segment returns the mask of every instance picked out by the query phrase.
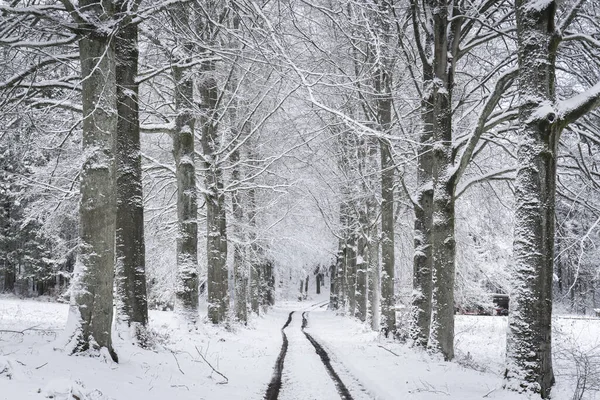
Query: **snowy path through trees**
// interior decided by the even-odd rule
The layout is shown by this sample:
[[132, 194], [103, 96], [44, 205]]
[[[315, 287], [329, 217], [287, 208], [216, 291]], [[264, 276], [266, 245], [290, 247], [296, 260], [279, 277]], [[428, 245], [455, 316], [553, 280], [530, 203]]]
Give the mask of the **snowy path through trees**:
[[[331, 357], [327, 350], [308, 332], [310, 311], [317, 311], [328, 304], [321, 301], [299, 310], [291, 311], [282, 327], [282, 348], [276, 361], [271, 381], [264, 396], [264, 400], [321, 399], [328, 399], [357, 400], [373, 398], [366, 394], [361, 384], [357, 382], [356, 378], [349, 375], [347, 371], [339, 371], [340, 366], [331, 362], [338, 357]], [[346, 382], [351, 382], [350, 391]]]
[[313, 346], [327, 370], [327, 371], [334, 382], [337, 390], [343, 400], [353, 400], [351, 395], [347, 388], [342, 381], [339, 376], [335, 371], [331, 364], [330, 359], [328, 354], [318, 342], [308, 333], [305, 330], [308, 324], [307, 316], [308, 312], [304, 312], [302, 315], [302, 330], [304, 334]]
[[339, 398], [338, 392], [325, 367], [316, 353], [313, 346], [307, 339], [303, 333], [301, 328], [302, 320], [299, 313], [293, 313], [291, 322], [285, 331], [288, 341], [288, 346], [282, 374], [282, 384], [280, 394], [278, 399], [282, 400], [303, 399], [334, 399]]

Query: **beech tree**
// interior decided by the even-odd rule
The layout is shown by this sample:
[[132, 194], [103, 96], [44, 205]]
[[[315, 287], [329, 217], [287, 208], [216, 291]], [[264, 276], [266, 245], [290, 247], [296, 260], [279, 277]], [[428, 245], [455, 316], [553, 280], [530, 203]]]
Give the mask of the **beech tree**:
[[[112, 25], [113, 13], [113, 2], [98, 0], [83, 0], [76, 6], [70, 7], [72, 3], [65, 3], [78, 27], [84, 33], [79, 41], [79, 47], [82, 81], [81, 85], [83, 112], [83, 151], [86, 157], [80, 176], [80, 237], [79, 252], [72, 285], [72, 294], [68, 325], [70, 331], [70, 351], [77, 353], [89, 352], [94, 353], [106, 348], [113, 360], [118, 361], [112, 344], [113, 289], [115, 250], [115, 222], [116, 214], [115, 191], [115, 157], [114, 153], [117, 124], [117, 113], [115, 73], [115, 57], [111, 34], [105, 28]], [[83, 19], [80, 15], [88, 17]]]
[[[480, 144], [480, 140], [485, 132], [508, 120], [512, 115], [498, 106], [504, 94], [511, 86], [516, 71], [509, 69], [510, 57], [500, 59], [481, 77], [482, 83], [497, 78], [496, 85], [485, 98], [484, 104], [479, 113], [475, 127], [466, 137], [456, 140], [453, 128], [453, 119], [472, 94], [480, 95], [481, 85], [471, 89], [466, 87], [458, 101], [453, 99], [462, 59], [477, 47], [505, 36], [512, 30], [509, 15], [504, 7], [494, 7], [493, 2], [485, 1], [464, 7], [442, 1], [411, 1], [411, 8], [415, 43], [423, 71], [423, 87], [419, 91], [421, 95], [421, 133], [419, 139], [417, 167], [417, 196], [413, 201], [415, 212], [414, 298], [413, 302], [411, 335], [416, 344], [429, 347], [440, 352], [449, 360], [454, 357], [454, 294], [456, 246], [455, 231], [455, 205], [460, 179], [474, 157], [488, 143]], [[470, 12], [480, 15], [488, 25], [497, 27], [489, 30], [476, 26], [475, 20], [466, 17]], [[511, 170], [496, 171], [494, 176], [501, 176]]]
[[140, 140], [138, 65], [139, 44], [138, 39], [138, 25], [132, 21], [139, 6], [139, 1], [122, 1], [115, 3], [115, 17], [118, 23], [114, 47], [116, 63], [115, 72], [117, 101], [116, 156], [116, 262], [117, 304], [118, 320], [124, 322], [132, 331], [132, 335], [142, 345], [146, 340], [146, 326], [148, 322], [148, 311], [146, 287], [145, 260], [144, 217]]
[[520, 0], [515, 2], [517, 21], [519, 76], [518, 93], [519, 99], [519, 133], [518, 168], [516, 182], [516, 217], [514, 251], [516, 273], [511, 301], [507, 347], [507, 386], [518, 391], [529, 391], [538, 393], [544, 398], [548, 398], [555, 379], [552, 366], [551, 335], [552, 307], [552, 283], [554, 268], [556, 180], [558, 149], [561, 132], [569, 125], [600, 105], [600, 82], [571, 98], [560, 100], [556, 96], [557, 72], [556, 61], [563, 34], [573, 22], [583, 7], [583, 1], [573, 1], [568, 3], [557, 26], [557, 2], [552, 0], [542, 2], [536, 1]]
[[173, 63], [173, 76], [175, 83], [175, 105], [177, 113], [173, 135], [173, 154], [175, 159], [177, 186], [177, 211], [178, 225], [177, 248], [177, 285], [176, 296], [181, 310], [191, 322], [195, 322], [198, 317], [198, 255], [197, 200], [194, 134], [196, 119], [193, 97], [194, 95], [192, 74], [188, 69], [180, 65], [190, 61], [192, 52], [194, 48], [189, 37], [185, 33], [195, 28], [190, 15], [194, 15], [189, 7], [181, 3], [174, 6], [173, 14], [175, 18], [176, 31], [180, 34], [174, 38], [178, 46]]

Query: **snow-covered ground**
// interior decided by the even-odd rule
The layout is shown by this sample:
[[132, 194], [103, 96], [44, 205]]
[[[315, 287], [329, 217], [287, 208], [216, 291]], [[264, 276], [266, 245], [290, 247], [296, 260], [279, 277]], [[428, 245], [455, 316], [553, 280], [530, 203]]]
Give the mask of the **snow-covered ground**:
[[[272, 378], [274, 365], [282, 345], [281, 329], [291, 311], [295, 311], [291, 322], [285, 331], [289, 343], [284, 362], [279, 399], [340, 399], [338, 391], [314, 348], [302, 331], [302, 313], [306, 311], [307, 331], [327, 352], [332, 366], [355, 400], [370, 399], [520, 399], [524, 397], [501, 389], [506, 325], [506, 317], [457, 316], [456, 335], [456, 362], [447, 363], [426, 353], [383, 338], [355, 320], [338, 316], [318, 306], [324, 303], [324, 297], [304, 302], [282, 302], [265, 316], [254, 319], [249, 327], [233, 326], [228, 330], [204, 324], [191, 333], [171, 312], [151, 311], [151, 327], [157, 336], [154, 350], [142, 350], [115, 338], [115, 346], [120, 358], [119, 364], [96, 358], [67, 356], [58, 346], [61, 331], [66, 322], [67, 305], [9, 298], [0, 299], [0, 399], [12, 400], [49, 398], [90, 400], [127, 399], [161, 400], [168, 399], [262, 399]], [[599, 353], [600, 320], [558, 318], [555, 323], [555, 366], [558, 383], [551, 397], [556, 400], [571, 400], [575, 389], [576, 371], [587, 365], [592, 375], [598, 372], [591, 356]], [[595, 392], [587, 390], [583, 399], [595, 399]], [[212, 370], [208, 363], [228, 378], [228, 382]]]

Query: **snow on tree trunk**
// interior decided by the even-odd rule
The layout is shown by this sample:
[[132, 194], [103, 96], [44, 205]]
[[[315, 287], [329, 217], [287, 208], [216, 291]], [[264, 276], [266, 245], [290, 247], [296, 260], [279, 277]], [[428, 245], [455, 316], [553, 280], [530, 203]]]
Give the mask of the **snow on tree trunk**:
[[[363, 322], [367, 320], [368, 314], [368, 276], [367, 272], [368, 268], [368, 237], [369, 227], [368, 223], [366, 199], [359, 198], [356, 202], [356, 206], [358, 217], [357, 234], [356, 275], [356, 305], [355, 316]], [[361, 191], [367, 193], [369, 189], [367, 183], [368, 175], [366, 168], [368, 164], [367, 153], [368, 148], [367, 143], [364, 139], [359, 137], [357, 141], [357, 150], [356, 148], [358, 173], [360, 177], [361, 186], [357, 187], [357, 191]]]
[[[239, 190], [235, 189], [232, 193], [232, 208], [233, 216], [236, 222], [233, 229], [234, 233], [233, 273], [234, 277], [234, 299], [236, 319], [243, 323], [247, 322], [248, 279], [247, 268], [244, 245], [244, 238], [242, 225], [243, 223], [243, 210], [241, 202], [241, 195]], [[241, 181], [241, 174], [239, 162], [239, 150], [236, 149], [231, 153], [230, 160], [233, 166], [232, 175], [233, 183]]]
[[[142, 346], [147, 339], [146, 330], [148, 319], [145, 266], [144, 219], [140, 141], [138, 91], [139, 86], [136, 80], [138, 72], [138, 38], [137, 25], [132, 23], [132, 17], [128, 14], [120, 22], [120, 26], [115, 40], [117, 104], [116, 167], [116, 248], [117, 316], [119, 321], [127, 325], [131, 330], [132, 335]], [[117, 11], [127, 13], [126, 2], [120, 2]]]
[[225, 198], [223, 186], [223, 173], [217, 156], [219, 144], [217, 121], [213, 119], [218, 99], [218, 86], [214, 75], [215, 68], [214, 61], [206, 61], [203, 68], [203, 76], [199, 85], [203, 110], [202, 119], [202, 144], [204, 160], [205, 178], [206, 221], [207, 225], [208, 317], [213, 324], [222, 323], [226, 318], [229, 304], [227, 255], [227, 240]]
[[368, 294], [369, 316], [371, 327], [374, 331], [380, 331], [381, 309], [381, 270], [379, 252], [378, 227], [376, 223], [371, 230], [369, 240], [367, 244], [368, 260], [368, 286], [369, 290]]
[[[396, 333], [395, 296], [395, 253], [394, 206], [395, 168], [392, 143], [386, 137], [379, 137], [380, 152], [381, 206], [381, 261], [382, 265], [381, 284], [381, 303], [382, 329], [386, 336], [390, 333]], [[377, 127], [382, 135], [391, 135], [393, 110], [392, 81], [391, 73], [394, 59], [388, 48], [392, 40], [391, 26], [394, 16], [389, 2], [383, 2], [378, 5], [378, 11], [373, 22], [377, 27], [381, 43], [378, 49], [373, 77], [373, 84]]]
[[382, 191], [381, 218], [382, 222], [381, 235], [381, 244], [382, 274], [381, 282], [382, 306], [382, 323], [385, 334], [395, 333], [396, 329], [394, 280], [395, 276], [394, 231], [394, 183], [395, 177], [393, 161], [391, 155], [391, 146], [387, 141], [383, 140], [381, 142], [381, 187]]
[[252, 312], [256, 314], [260, 314], [260, 301], [261, 271], [259, 263], [252, 263], [250, 269], [250, 284], [249, 288], [250, 292], [250, 307]]
[[321, 292], [321, 284], [322, 279], [320, 273], [317, 273], [316, 278], [316, 294], [320, 294]]
[[[259, 248], [255, 242], [256, 240], [255, 234], [251, 232], [250, 239], [252, 243], [251, 248], [251, 261], [249, 267], [249, 298], [250, 308], [253, 313], [260, 314], [260, 269], [258, 264]], [[249, 189], [248, 197], [250, 206], [248, 219], [252, 228], [255, 229], [256, 227], [254, 223], [255, 219], [254, 204], [255, 193], [254, 189]]]
[[[257, 214], [256, 191], [254, 187], [250, 186], [248, 190], [247, 219], [248, 219], [249, 231], [250, 250], [248, 271], [249, 277], [249, 292], [248, 294], [251, 311], [258, 315], [260, 312], [260, 274], [259, 262], [262, 252], [257, 242]], [[256, 154], [253, 140], [250, 137], [247, 142], [248, 144], [248, 157], [252, 166], [258, 158], [258, 154]]]
[[[456, 248], [454, 223], [455, 215], [454, 179], [452, 133], [452, 92], [454, 85], [455, 58], [458, 53], [462, 19], [457, 17], [449, 24], [447, 2], [439, 0], [430, 0], [429, 6], [432, 13], [433, 27], [433, 62], [432, 66], [433, 76], [433, 113], [432, 117], [433, 127], [432, 171], [433, 183], [433, 205], [431, 225], [431, 239], [433, 266], [432, 273], [432, 313], [430, 335], [428, 346], [435, 351], [440, 351], [447, 361], [454, 358], [454, 292]], [[456, 6], [453, 10], [453, 15], [461, 15]]]
[[[335, 310], [339, 310], [342, 306], [342, 302], [343, 294], [341, 289], [342, 283], [343, 264], [344, 252], [344, 241], [340, 238], [338, 241], [338, 250], [336, 254], [335, 263], [331, 266], [330, 287], [330, 309]], [[340, 213], [343, 208], [340, 204]]]
[[[418, 346], [426, 347], [429, 339], [431, 315], [432, 287], [432, 260], [431, 233], [433, 198], [433, 185], [430, 174], [424, 172], [431, 167], [429, 163], [420, 161], [425, 153], [420, 149], [419, 165], [418, 171], [420, 186], [418, 197], [419, 203], [415, 209], [414, 240], [415, 248], [413, 272], [413, 292], [411, 337]], [[430, 153], [428, 152], [426, 158], [430, 158]]]
[[508, 388], [520, 391], [534, 391], [547, 399], [554, 381], [551, 354], [552, 285], [554, 255], [556, 164], [558, 138], [557, 117], [550, 106], [548, 114], [539, 111], [555, 103], [555, 59], [556, 49], [554, 21], [556, 6], [556, 1], [521, 1], [516, 1], [519, 68], [519, 144], [517, 156], [518, 168], [516, 182], [515, 236], [514, 240], [515, 278], [510, 304], [506, 378]]
[[[378, 206], [376, 193], [372, 192], [367, 199], [366, 206], [367, 222], [369, 226], [367, 242], [367, 254], [368, 264], [367, 268], [368, 278], [368, 292], [369, 318], [373, 331], [380, 331], [381, 309], [381, 271], [379, 251]], [[373, 191], [377, 187], [376, 176], [375, 172], [379, 170], [378, 151], [377, 140], [373, 138], [368, 141], [368, 162], [373, 178], [371, 178]]]
[[329, 267], [330, 288], [330, 292], [329, 299], [330, 299], [328, 308], [331, 310], [336, 310], [339, 308], [338, 303], [336, 283], [337, 279], [337, 259], [336, 262]]
[[451, 105], [449, 88], [437, 88], [434, 110], [435, 115], [434, 130], [433, 167], [433, 185], [434, 185], [432, 226], [431, 237], [433, 262], [432, 313], [432, 319], [429, 346], [441, 352], [446, 360], [451, 360], [454, 356], [454, 291], [456, 247], [454, 235], [454, 185], [451, 177], [452, 153]]
[[263, 264], [261, 299], [261, 303], [264, 309], [269, 306], [273, 306], [275, 302], [275, 277], [274, 273], [273, 264], [270, 260], [266, 259]]
[[347, 194], [344, 190], [342, 194], [342, 199], [339, 206], [340, 232], [340, 236], [338, 249], [338, 253], [336, 257], [336, 283], [335, 281], [337, 308], [341, 314], [346, 314], [348, 303], [348, 281], [349, 245], [348, 241], [349, 229], [349, 217], [348, 213], [350, 208], [347, 202]]
[[357, 238], [355, 234], [351, 234], [350, 237], [346, 243], [346, 297], [348, 300], [348, 315], [354, 316], [356, 312], [356, 250]]
[[[417, 180], [418, 188], [417, 199], [418, 203], [415, 207], [414, 238], [413, 281], [413, 298], [412, 302], [410, 336], [417, 346], [427, 347], [429, 339], [432, 305], [432, 279], [433, 263], [431, 238], [433, 207], [433, 182], [432, 178], [433, 160], [432, 150], [433, 134], [433, 101], [433, 72], [431, 64], [423, 63], [423, 98], [421, 102], [421, 112], [422, 128], [419, 140], [419, 146], [417, 162]], [[423, 48], [429, 60], [432, 56], [433, 36], [431, 31], [426, 31], [425, 36], [425, 44]], [[417, 24], [414, 29], [419, 29]]]
[[[395, 333], [396, 329], [395, 302], [395, 291], [394, 287], [395, 273], [394, 218], [394, 202], [395, 168], [392, 156], [391, 143], [385, 139], [380, 139], [381, 172], [381, 249], [382, 271], [381, 283], [382, 309], [382, 327], [386, 335], [390, 333]], [[378, 116], [383, 132], [388, 132], [391, 125], [392, 109], [392, 104], [390, 91], [391, 79], [387, 73], [380, 71], [381, 76], [378, 80], [378, 93], [385, 93], [378, 101]]]
[[[367, 263], [368, 257], [367, 253], [368, 249], [367, 244], [367, 239], [365, 233], [361, 232], [357, 239], [356, 273], [356, 305], [355, 316], [360, 320], [364, 322], [367, 318], [367, 311], [368, 307], [367, 300], [368, 293], [367, 280], [368, 280], [367, 273], [368, 264]], [[365, 227], [361, 231], [367, 228], [365, 212], [360, 213], [364, 215], [359, 220], [361, 227]]]
[[348, 312], [350, 316], [354, 316], [356, 311], [356, 282], [357, 260], [357, 234], [351, 234], [347, 242], [346, 253], [346, 296], [348, 304]]
[[177, 268], [176, 309], [190, 321], [196, 323], [198, 316], [198, 272], [197, 249], [197, 201], [194, 146], [194, 130], [195, 120], [192, 108], [193, 83], [184, 69], [174, 66], [173, 73], [176, 84], [175, 99], [177, 113], [176, 126], [173, 135], [173, 152], [176, 166], [177, 188], [177, 214], [178, 224], [177, 247]]
[[[96, 353], [106, 348], [115, 362], [118, 358], [112, 347], [111, 331], [113, 312], [113, 291], [115, 251], [115, 196], [114, 149], [117, 123], [114, 49], [109, 35], [86, 24], [85, 29], [86, 34], [79, 42], [82, 84], [83, 126], [83, 150], [85, 158], [80, 177], [80, 238], [79, 253], [73, 277], [71, 302], [66, 332], [70, 339], [69, 350], [75, 353]], [[93, 21], [105, 21], [111, 17], [111, 7], [103, 1], [81, 0], [79, 5]]]

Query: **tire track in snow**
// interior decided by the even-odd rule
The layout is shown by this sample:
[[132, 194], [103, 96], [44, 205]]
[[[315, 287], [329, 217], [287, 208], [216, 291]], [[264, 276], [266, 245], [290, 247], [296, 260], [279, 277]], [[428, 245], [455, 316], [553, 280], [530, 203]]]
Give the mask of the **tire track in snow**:
[[306, 318], [306, 313], [308, 312], [303, 312], [302, 317], [302, 325], [301, 329], [304, 334], [313, 346], [316, 352], [325, 366], [330, 376], [334, 382], [336, 388], [342, 400], [354, 400], [349, 391], [333, 368], [331, 364], [329, 356], [320, 344], [308, 333], [305, 330], [308, 322]]
[[275, 364], [273, 376], [268, 386], [264, 399], [267, 400], [277, 400], [278, 398], [281, 387], [281, 380], [285, 357], [287, 352], [288, 346], [288, 340], [284, 330], [288, 327], [292, 320], [292, 316], [295, 311], [291, 311], [286, 322], [283, 326], [281, 330], [283, 340], [282, 347]]

